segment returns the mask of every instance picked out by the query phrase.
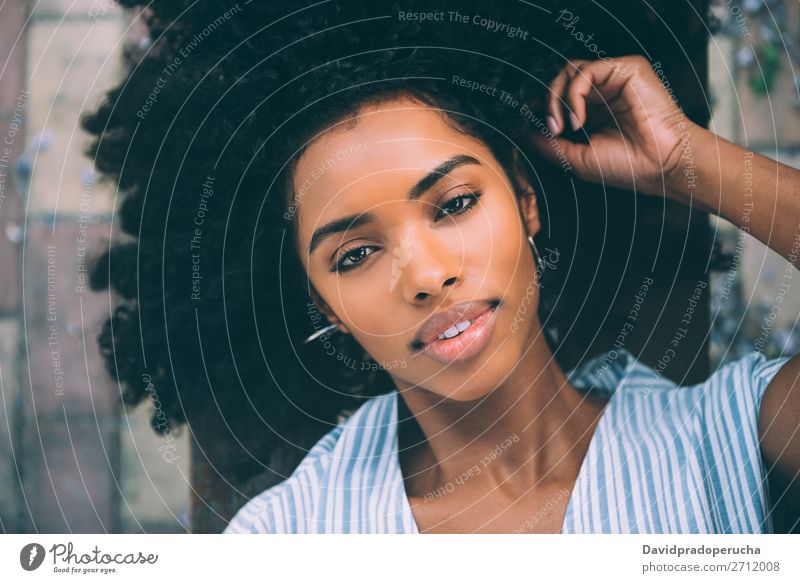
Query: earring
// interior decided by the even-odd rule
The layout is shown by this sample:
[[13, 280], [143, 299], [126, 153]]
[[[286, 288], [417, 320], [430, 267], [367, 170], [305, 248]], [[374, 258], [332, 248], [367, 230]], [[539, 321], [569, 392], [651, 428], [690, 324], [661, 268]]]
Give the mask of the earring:
[[543, 262], [536, 246], [533, 239], [532, 235], [528, 235], [528, 240], [533, 250], [533, 252], [535, 256], [537, 264], [537, 266], [541, 266]]
[[315, 332], [306, 338], [303, 342], [304, 345], [312, 341], [326, 333], [338, 330], [338, 327], [334, 324], [329, 325]]

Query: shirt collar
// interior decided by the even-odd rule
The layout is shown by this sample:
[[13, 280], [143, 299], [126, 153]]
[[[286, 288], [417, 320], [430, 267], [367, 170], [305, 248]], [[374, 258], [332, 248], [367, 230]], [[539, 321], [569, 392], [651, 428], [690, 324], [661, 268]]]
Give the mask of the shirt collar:
[[570, 383], [577, 388], [589, 390], [593, 387], [609, 394], [613, 394], [635, 369], [650, 370], [638, 361], [634, 355], [624, 348], [612, 349], [607, 352], [594, 357], [565, 373]]

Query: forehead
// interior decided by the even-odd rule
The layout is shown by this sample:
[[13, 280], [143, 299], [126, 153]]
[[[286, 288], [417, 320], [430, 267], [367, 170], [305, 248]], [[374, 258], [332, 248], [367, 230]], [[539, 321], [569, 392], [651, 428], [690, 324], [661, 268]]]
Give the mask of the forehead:
[[307, 242], [313, 230], [329, 220], [354, 212], [365, 211], [370, 206], [392, 198], [405, 198], [407, 190], [423, 175], [448, 158], [457, 154], [469, 154], [487, 165], [492, 165], [490, 151], [475, 138], [456, 129], [445, 120], [444, 114], [416, 101], [406, 98], [397, 99], [362, 108], [355, 116], [355, 123], [343, 123], [313, 141], [299, 158], [293, 177], [295, 200], [297, 207], [300, 239]]
[[445, 121], [444, 114], [409, 98], [398, 98], [384, 103], [363, 107], [351, 118], [340, 123], [314, 140], [301, 156], [295, 170], [294, 181], [295, 187], [310, 177], [317, 181], [333, 182], [369, 172], [377, 172], [403, 169], [418, 163], [430, 162], [430, 156], [439, 155], [443, 152], [473, 148], [480, 145], [474, 138], [457, 130]]

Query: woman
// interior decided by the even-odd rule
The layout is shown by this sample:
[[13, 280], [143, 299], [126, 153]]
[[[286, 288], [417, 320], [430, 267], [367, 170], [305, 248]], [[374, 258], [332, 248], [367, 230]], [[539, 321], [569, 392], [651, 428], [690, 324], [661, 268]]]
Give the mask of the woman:
[[[262, 76], [253, 78], [254, 61], [217, 69], [220, 61], [198, 59], [175, 72], [189, 76], [202, 98], [197, 150], [211, 150], [224, 163], [191, 168], [197, 184], [204, 176], [208, 201], [224, 192], [215, 232], [205, 212], [195, 234], [202, 278], [222, 264], [221, 287], [198, 284], [196, 294], [208, 303], [194, 312], [162, 309], [167, 319], [195, 319], [198, 331], [220, 313], [208, 308], [225, 296], [226, 274], [246, 273], [251, 286], [228, 291], [255, 305], [264, 297], [258, 290], [278, 289], [288, 329], [297, 318], [291, 298], [303, 284], [310, 298], [304, 314], [318, 330], [306, 339], [323, 360], [348, 363], [353, 349], [368, 356], [347, 367], [351, 385], [305, 394], [296, 388], [286, 393], [292, 406], [334, 410], [341, 401], [336, 391], [372, 396], [317, 441], [291, 475], [245, 504], [225, 532], [769, 532], [772, 527], [765, 473], [774, 466], [793, 476], [800, 468], [796, 431], [800, 400], [792, 390], [800, 371], [799, 357], [768, 360], [755, 352], [715, 372], [705, 383], [680, 389], [621, 350], [565, 373], [559, 366], [540, 306], [547, 267], [534, 241], [544, 224], [535, 175], [540, 158], [570, 165], [577, 177], [697, 205], [739, 225], [796, 265], [800, 216], [800, 173], [727, 143], [687, 119], [642, 57], [564, 62], [555, 48], [562, 37], [553, 24], [503, 4], [481, 13], [486, 21], [538, 23], [527, 32], [546, 41], [540, 53], [496, 36], [499, 27], [477, 24], [466, 33], [462, 22], [414, 11], [415, 3], [374, 7], [355, 1], [343, 7], [312, 7], [281, 21], [279, 8], [262, 8], [262, 24], [277, 22], [267, 41], [253, 40], [242, 21], [227, 32], [260, 58]], [[188, 243], [170, 235], [176, 210], [148, 224], [145, 187], [127, 202], [127, 232], [153, 228], [166, 234], [159, 252]], [[271, 253], [294, 261], [294, 280], [270, 279], [262, 265]], [[363, 380], [365, 364], [391, 382], [389, 393]], [[202, 134], [215, 115], [231, 115], [233, 105], [247, 114]], [[240, 231], [232, 266], [225, 263], [228, 230]], [[752, 188], [747, 189], [741, 169], [744, 156], [752, 156]], [[118, 315], [117, 325], [129, 324], [145, 300]], [[115, 118], [110, 100], [89, 129]], [[125, 349], [108, 332], [101, 340], [109, 354]], [[217, 176], [237, 177], [236, 190], [220, 190]], [[141, 239], [137, 251], [170, 264]], [[111, 282], [132, 294], [129, 273]], [[178, 172], [197, 159], [180, 150]], [[212, 99], [243, 88], [225, 107]], [[170, 411], [178, 421], [183, 404], [179, 396]], [[434, 33], [441, 47], [419, 46]], [[212, 371], [224, 358], [209, 350]], [[152, 73], [167, 61], [163, 60], [142, 65]], [[259, 310], [233, 317], [258, 321]], [[108, 161], [100, 140], [94, 154]], [[152, 133], [163, 125], [144, 119]], [[164, 116], [184, 115], [167, 107]]]

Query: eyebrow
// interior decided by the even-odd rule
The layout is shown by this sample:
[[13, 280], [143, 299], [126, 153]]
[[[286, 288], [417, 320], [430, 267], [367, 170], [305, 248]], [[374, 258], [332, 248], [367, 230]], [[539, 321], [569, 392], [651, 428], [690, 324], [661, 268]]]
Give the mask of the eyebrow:
[[[408, 200], [415, 200], [419, 198], [445, 176], [460, 166], [471, 164], [480, 165], [479, 159], [466, 155], [456, 155], [442, 162], [416, 183], [408, 192]], [[349, 215], [330, 222], [315, 231], [312, 236], [309, 246], [309, 255], [328, 237], [336, 233], [343, 232], [373, 222], [375, 218], [374, 212], [366, 212]]]

